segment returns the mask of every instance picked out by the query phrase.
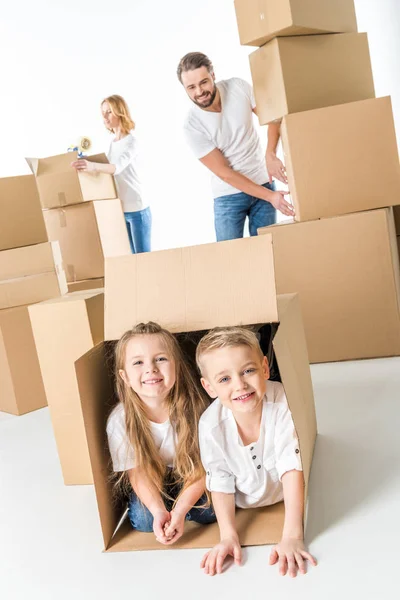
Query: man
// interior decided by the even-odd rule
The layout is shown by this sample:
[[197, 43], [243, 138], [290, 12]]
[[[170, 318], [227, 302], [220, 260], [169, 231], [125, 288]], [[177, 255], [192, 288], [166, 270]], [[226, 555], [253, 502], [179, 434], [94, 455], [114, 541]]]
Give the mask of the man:
[[251, 86], [242, 79], [234, 78], [216, 83], [213, 66], [209, 58], [201, 53], [189, 53], [182, 58], [178, 66], [177, 75], [194, 105], [187, 116], [184, 126], [185, 136], [196, 157], [212, 172], [212, 187], [214, 198], [214, 216], [217, 241], [221, 241], [243, 237], [245, 219], [249, 218], [249, 231], [251, 236], [257, 235], [257, 228], [276, 223], [276, 209], [288, 216], [294, 216], [293, 206], [285, 200], [286, 191], [275, 191], [273, 177], [287, 184], [284, 165], [275, 154], [280, 135], [280, 125], [276, 123], [270, 124], [268, 130], [268, 145], [265, 157], [262, 151], [260, 140], [253, 121], [253, 113], [257, 114], [254, 98]]

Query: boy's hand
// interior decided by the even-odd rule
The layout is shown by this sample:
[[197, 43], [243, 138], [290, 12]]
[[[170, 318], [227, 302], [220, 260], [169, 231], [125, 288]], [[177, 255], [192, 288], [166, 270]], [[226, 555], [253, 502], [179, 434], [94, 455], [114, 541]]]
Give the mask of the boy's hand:
[[279, 571], [280, 575], [286, 575], [287, 573], [292, 577], [296, 577], [298, 571], [302, 574], [306, 574], [306, 560], [309, 560], [312, 565], [316, 566], [317, 562], [313, 556], [306, 551], [304, 543], [302, 539], [290, 538], [282, 538], [281, 542], [274, 547], [270, 555], [269, 562], [270, 565], [274, 565], [279, 561]]
[[164, 533], [167, 539], [166, 544], [172, 544], [176, 542], [182, 535], [184, 531], [184, 526], [186, 514], [176, 510], [177, 509], [173, 509], [170, 513], [170, 521], [165, 524], [164, 529]]
[[230, 537], [221, 540], [213, 549], [206, 553], [201, 562], [200, 567], [204, 569], [204, 573], [213, 576], [215, 573], [220, 574], [222, 569], [225, 558], [229, 555], [233, 557], [236, 565], [241, 565], [242, 555], [241, 547], [237, 537]]
[[153, 530], [156, 538], [159, 542], [163, 544], [167, 544], [169, 540], [165, 534], [165, 529], [169, 522], [170, 522], [171, 516], [169, 512], [165, 510], [161, 510], [153, 514]]

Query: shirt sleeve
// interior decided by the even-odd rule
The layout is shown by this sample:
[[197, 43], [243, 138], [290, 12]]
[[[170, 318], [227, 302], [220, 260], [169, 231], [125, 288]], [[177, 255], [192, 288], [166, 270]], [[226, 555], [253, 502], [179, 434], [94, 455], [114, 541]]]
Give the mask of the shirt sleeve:
[[234, 476], [228, 466], [222, 451], [218, 446], [210, 434], [200, 422], [199, 429], [199, 441], [201, 458], [206, 474], [206, 487], [209, 492], [220, 492], [230, 494], [234, 494], [236, 489]]
[[200, 129], [196, 129], [192, 124], [186, 124], [184, 128], [184, 134], [186, 141], [190, 148], [196, 158], [201, 159], [215, 149], [217, 147], [215, 145], [207, 133], [207, 132]]
[[294, 425], [291, 413], [288, 406], [286, 397], [282, 385], [282, 390], [280, 391], [276, 400], [277, 410], [274, 441], [275, 450], [276, 466], [280, 481], [286, 472], [293, 470], [302, 471], [302, 467], [300, 453], [299, 444]]
[[257, 106], [256, 105], [253, 88], [248, 82], [244, 80], [239, 78], [235, 78], [236, 82], [248, 98], [251, 104], [251, 108], [253, 109]]
[[114, 163], [116, 168], [114, 175], [120, 174], [131, 162], [137, 158], [138, 153], [137, 140], [131, 135], [129, 140], [124, 151], [120, 155]]
[[135, 465], [134, 452], [133, 448], [128, 439], [126, 433], [125, 423], [123, 423], [121, 419], [117, 419], [112, 415], [107, 424], [107, 431], [108, 443], [114, 472], [122, 472], [134, 468]]

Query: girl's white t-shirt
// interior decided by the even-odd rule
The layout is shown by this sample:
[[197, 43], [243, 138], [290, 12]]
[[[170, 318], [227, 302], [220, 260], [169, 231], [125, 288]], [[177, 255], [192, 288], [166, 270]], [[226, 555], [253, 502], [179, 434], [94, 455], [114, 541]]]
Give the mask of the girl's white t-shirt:
[[112, 140], [107, 156], [110, 163], [115, 165], [116, 169], [114, 175], [115, 180], [119, 197], [122, 203], [124, 212], [135, 212], [143, 209], [147, 206], [142, 199], [141, 188], [141, 184], [138, 172], [139, 155], [138, 148], [138, 141], [136, 136], [132, 131], [120, 140]]
[[[125, 417], [125, 411], [121, 402], [113, 410], [110, 415], [107, 422], [107, 433], [109, 448], [112, 460], [113, 470], [116, 472], [126, 471], [135, 467], [135, 462], [134, 449], [130, 443], [126, 432]], [[176, 436], [173, 428], [169, 420], [161, 424], [150, 422], [152, 434], [157, 448], [166, 466], [173, 467], [175, 455], [176, 441]]]
[[[187, 117], [184, 126], [185, 137], [196, 158], [201, 159], [216, 148], [220, 150], [233, 170], [240, 172], [256, 184], [262, 185], [269, 181], [265, 157], [254, 121], [254, 114], [251, 110], [256, 107], [252, 87], [239, 77], [221, 81], [216, 84], [221, 96], [222, 111], [218, 113], [207, 111], [194, 104]], [[226, 183], [212, 173], [211, 183], [214, 198], [231, 194], [240, 193], [240, 191]]]

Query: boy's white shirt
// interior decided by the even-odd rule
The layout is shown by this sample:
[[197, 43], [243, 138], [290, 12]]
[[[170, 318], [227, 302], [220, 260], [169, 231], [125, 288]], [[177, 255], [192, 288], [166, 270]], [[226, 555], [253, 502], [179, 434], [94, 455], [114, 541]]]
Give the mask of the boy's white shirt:
[[[125, 411], [121, 402], [113, 410], [110, 415], [107, 422], [107, 434], [109, 447], [114, 471], [117, 472], [125, 471], [135, 467], [135, 462], [134, 449], [130, 443], [126, 432], [125, 417]], [[175, 458], [176, 438], [173, 427], [168, 419], [167, 421], [161, 424], [150, 422], [151, 431], [157, 447], [166, 466], [172, 467]]]
[[[184, 132], [187, 142], [197, 159], [202, 158], [216, 148], [220, 150], [227, 160], [232, 169], [241, 173], [257, 184], [262, 185], [269, 181], [266, 163], [265, 155], [262, 149], [260, 139], [254, 123], [254, 114], [251, 110], [256, 107], [252, 87], [240, 77], [221, 81], [216, 84], [221, 96], [222, 111], [218, 113], [207, 111], [193, 104], [186, 118], [184, 125]], [[212, 173], [211, 181], [214, 198], [241, 192]]]
[[298, 440], [282, 383], [268, 381], [266, 397], [264, 396], [259, 439], [245, 447], [240, 438], [235, 420], [231, 410], [223, 406], [218, 397], [202, 415], [199, 425], [199, 437], [201, 457], [206, 473], [206, 488], [212, 492], [235, 493], [235, 503], [237, 507], [244, 508], [267, 506], [281, 501], [283, 497], [282, 476], [290, 470], [302, 471]]

